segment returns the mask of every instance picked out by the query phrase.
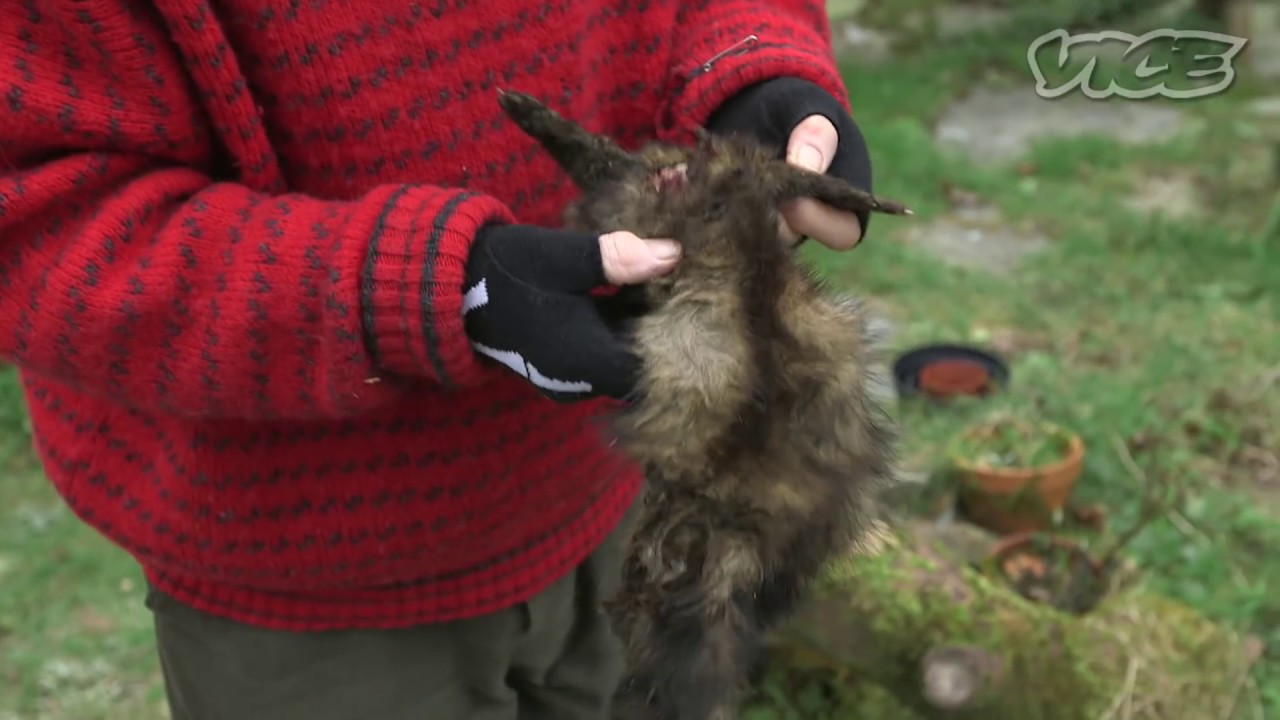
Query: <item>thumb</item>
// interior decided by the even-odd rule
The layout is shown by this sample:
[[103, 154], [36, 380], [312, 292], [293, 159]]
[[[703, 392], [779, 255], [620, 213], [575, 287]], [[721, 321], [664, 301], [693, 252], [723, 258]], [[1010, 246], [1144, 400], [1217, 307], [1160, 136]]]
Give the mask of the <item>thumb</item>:
[[831, 121], [821, 114], [813, 114], [808, 116], [795, 126], [790, 136], [787, 149], [787, 161], [816, 173], [825, 173], [833, 160], [839, 139], [837, 130]]
[[605, 277], [610, 284], [619, 285], [635, 284], [662, 276], [674, 269], [681, 255], [681, 246], [672, 239], [641, 239], [632, 232], [618, 231], [601, 235], [599, 241]]

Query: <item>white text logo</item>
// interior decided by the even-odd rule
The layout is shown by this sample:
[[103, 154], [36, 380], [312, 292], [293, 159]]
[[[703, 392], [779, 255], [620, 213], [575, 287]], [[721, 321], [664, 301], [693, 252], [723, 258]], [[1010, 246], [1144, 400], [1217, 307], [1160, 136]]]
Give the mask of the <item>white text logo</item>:
[[[1158, 29], [1139, 36], [1120, 31], [1105, 31], [1072, 35], [1059, 28], [1037, 38], [1027, 49], [1027, 61], [1036, 81], [1036, 93], [1043, 98], [1057, 98], [1077, 89], [1089, 99], [1104, 99], [1113, 95], [1130, 99], [1143, 99], [1159, 95], [1170, 99], [1190, 99], [1209, 96], [1226, 90], [1235, 80], [1234, 59], [1249, 41], [1245, 38], [1206, 31]], [[1119, 55], [1120, 67], [1104, 74], [1099, 68], [1099, 56], [1107, 42], [1124, 44], [1124, 51]], [[1088, 61], [1072, 75], [1070, 68], [1086, 57]]]

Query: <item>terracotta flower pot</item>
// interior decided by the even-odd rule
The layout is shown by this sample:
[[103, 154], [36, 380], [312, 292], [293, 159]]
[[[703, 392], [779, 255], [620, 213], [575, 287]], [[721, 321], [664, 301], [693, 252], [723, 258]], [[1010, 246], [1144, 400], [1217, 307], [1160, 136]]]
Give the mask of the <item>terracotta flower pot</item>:
[[1105, 573], [1101, 563], [1082, 545], [1074, 540], [1051, 533], [1019, 532], [1000, 539], [991, 550], [986, 560], [987, 572], [1005, 582], [1029, 599], [1075, 612], [1082, 612], [1092, 607], [1100, 597], [1097, 592]]
[[1081, 438], [1073, 433], [1068, 436], [1066, 456], [1053, 462], [1035, 467], [991, 467], [977, 464], [964, 457], [954, 458], [959, 478], [959, 495], [964, 512], [973, 522], [1002, 535], [1050, 529], [1056, 515], [1065, 508], [1082, 469], [1085, 447]]
[[[1035, 531], [1015, 533], [1001, 537], [990, 550], [990, 558], [995, 561], [996, 569], [1003, 575], [1016, 580], [1020, 569], [1024, 568], [1036, 574], [1046, 568], [1047, 555], [1052, 554], [1058, 555], [1065, 554], [1070, 555], [1073, 563], [1087, 562], [1091, 570], [1097, 573], [1101, 573], [1101, 565], [1076, 541], [1054, 534]], [[1048, 543], [1050, 548], [1036, 547], [1041, 543]]]

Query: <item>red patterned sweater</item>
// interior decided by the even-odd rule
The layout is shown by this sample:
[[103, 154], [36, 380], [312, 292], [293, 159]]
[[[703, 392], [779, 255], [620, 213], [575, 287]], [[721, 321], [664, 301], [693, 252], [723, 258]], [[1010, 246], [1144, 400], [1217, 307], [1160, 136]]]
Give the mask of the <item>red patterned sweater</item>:
[[499, 87], [534, 93], [587, 125], [632, 145], [648, 138], [682, 139], [720, 103], [748, 84], [784, 74], [810, 79], [847, 101], [832, 58], [821, 0], [343, 0], [82, 0], [74, 3], [14, 0], [0, 4], [0, 283], [0, 357], [22, 370], [39, 452], [51, 480], [78, 516], [136, 557], [155, 586], [209, 612], [276, 628], [393, 627], [477, 615], [522, 601], [571, 569], [612, 529], [639, 489], [640, 475], [601, 438], [602, 402], [556, 405], [470, 351], [460, 318], [463, 263], [476, 228], [487, 222], [555, 223], [574, 190], [548, 159], [503, 116], [495, 99]]

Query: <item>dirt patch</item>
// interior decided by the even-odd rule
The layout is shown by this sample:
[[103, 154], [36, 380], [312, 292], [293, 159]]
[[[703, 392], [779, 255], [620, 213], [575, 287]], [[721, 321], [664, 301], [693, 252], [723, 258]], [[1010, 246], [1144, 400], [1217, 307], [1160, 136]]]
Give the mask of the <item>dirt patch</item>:
[[1039, 98], [1029, 83], [1015, 88], [1003, 89], [978, 88], [948, 107], [940, 118], [935, 129], [936, 140], [942, 147], [963, 153], [976, 163], [995, 164], [1015, 161], [1027, 153], [1036, 141], [1049, 138], [1100, 135], [1128, 144], [1157, 143], [1170, 140], [1182, 131], [1186, 124], [1185, 116], [1178, 110], [1153, 103], [1094, 101], [1082, 96], [1067, 96], [1051, 100]]
[[1010, 327], [994, 327], [978, 326], [971, 329], [970, 340], [986, 344], [994, 351], [1006, 357], [1016, 356], [1032, 352], [1051, 352], [1055, 347], [1054, 338], [1046, 333]]
[[46, 703], [41, 709], [55, 716], [59, 713], [82, 717], [90, 713], [111, 707], [127, 696], [128, 690], [121, 682], [117, 670], [107, 661], [100, 659], [85, 661], [70, 658], [52, 657], [43, 664], [36, 679], [44, 694]]
[[1016, 269], [1026, 257], [1047, 247], [1050, 239], [1036, 231], [1012, 227], [996, 208], [984, 205], [957, 207], [947, 215], [932, 222], [908, 230], [903, 239], [907, 244], [924, 250], [952, 266], [1006, 275]]
[[1246, 52], [1249, 69], [1261, 78], [1271, 80], [1280, 79], [1280, 4], [1272, 3], [1253, 3], [1251, 7], [1253, 15], [1249, 24], [1250, 42]]
[[1010, 9], [975, 3], [948, 3], [937, 8], [935, 12], [936, 31], [939, 38], [951, 38], [986, 31], [997, 31], [1009, 25], [1013, 14]]
[[1180, 219], [1194, 216], [1202, 212], [1205, 193], [1198, 185], [1194, 177], [1186, 173], [1178, 175], [1144, 175], [1133, 182], [1133, 195], [1126, 201], [1126, 205], [1136, 212], [1154, 216], [1163, 216], [1173, 219]]
[[[1275, 515], [1280, 515], [1280, 427], [1276, 410], [1280, 394], [1280, 365], [1260, 376], [1248, 391], [1214, 392], [1211, 403], [1212, 410], [1224, 417], [1236, 417], [1241, 431], [1237, 443], [1225, 449], [1215, 442], [1201, 443], [1206, 453], [1221, 465], [1223, 479], [1226, 484], [1243, 489], [1254, 497]], [[1199, 428], [1187, 427], [1185, 431], [1191, 436]]]
[[[1272, 515], [1280, 516], [1280, 413], [1276, 413], [1280, 405], [1280, 365], [1257, 377], [1241, 388], [1226, 389], [1220, 388], [1209, 393], [1204, 418], [1188, 419], [1174, 425], [1173, 433], [1169, 437], [1142, 432], [1126, 441], [1129, 452], [1135, 456], [1146, 453], [1167, 452], [1177, 446], [1186, 446], [1195, 453], [1180, 468], [1186, 474], [1206, 478], [1222, 486], [1234, 488], [1252, 497]], [[1223, 428], [1233, 428], [1225, 433]]]
[[1240, 140], [1239, 148], [1228, 160], [1226, 185], [1234, 190], [1270, 193], [1280, 184], [1280, 94], [1257, 99], [1248, 103], [1238, 119]]
[[100, 635], [115, 632], [118, 628], [117, 620], [93, 606], [84, 606], [77, 611], [74, 616], [76, 627], [90, 634]]
[[893, 57], [892, 48], [893, 38], [887, 33], [861, 24], [854, 20], [832, 21], [832, 42], [835, 55], [842, 61], [848, 60], [857, 62], [861, 65], [873, 65], [885, 62]]

